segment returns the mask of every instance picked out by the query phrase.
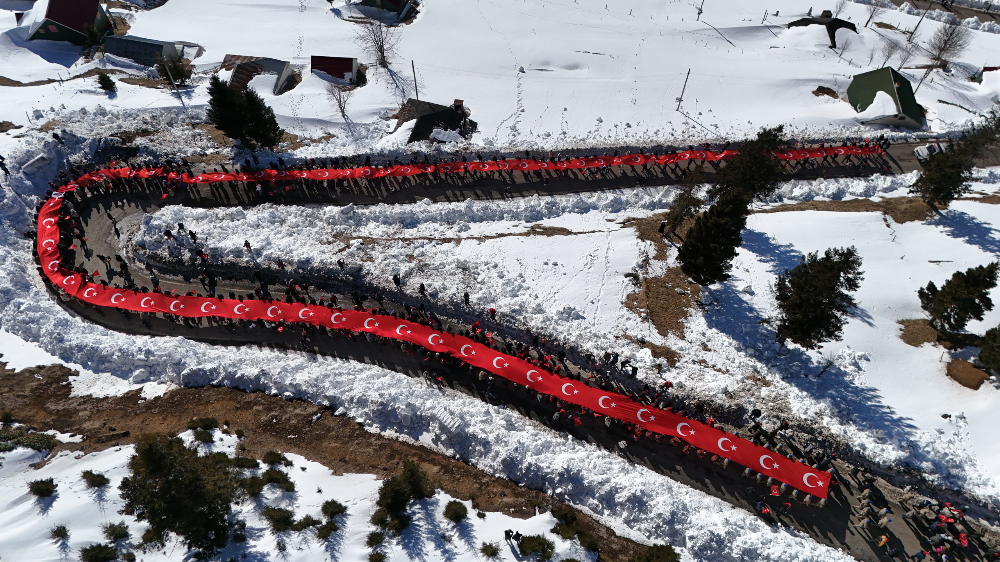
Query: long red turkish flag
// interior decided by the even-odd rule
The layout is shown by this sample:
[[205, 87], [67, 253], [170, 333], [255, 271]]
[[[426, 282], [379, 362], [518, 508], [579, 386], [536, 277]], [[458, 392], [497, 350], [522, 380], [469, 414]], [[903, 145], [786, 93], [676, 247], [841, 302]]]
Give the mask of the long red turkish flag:
[[58, 191], [44, 204], [39, 212], [36, 248], [44, 272], [51, 282], [76, 298], [94, 305], [151, 313], [166, 313], [187, 317], [213, 316], [236, 319], [296, 322], [373, 334], [422, 346], [431, 351], [444, 353], [533, 390], [663, 435], [676, 436], [699, 448], [719, 455], [820, 498], [827, 498], [831, 475], [785, 457], [769, 449], [675, 413], [640, 404], [623, 395], [594, 388], [576, 380], [555, 375], [519, 358], [503, 353], [464, 337], [440, 332], [426, 326], [391, 317], [316, 305], [290, 304], [275, 301], [220, 299], [210, 297], [172, 296], [154, 292], [145, 293], [113, 288], [89, 282], [80, 274], [64, 268], [60, 265], [58, 221], [64, 192], [75, 189], [76, 184], [69, 184]]

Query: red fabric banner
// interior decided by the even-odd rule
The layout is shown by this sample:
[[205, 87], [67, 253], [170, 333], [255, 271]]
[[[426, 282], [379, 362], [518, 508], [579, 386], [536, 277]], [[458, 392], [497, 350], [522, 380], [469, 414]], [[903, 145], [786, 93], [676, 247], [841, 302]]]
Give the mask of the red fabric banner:
[[[43, 271], [52, 283], [79, 300], [95, 305], [139, 312], [164, 313], [187, 317], [221, 317], [235, 319], [295, 322], [372, 334], [421, 346], [431, 351], [444, 353], [533, 390], [634, 425], [649, 432], [678, 437], [696, 447], [730, 460], [819, 498], [827, 498], [831, 474], [813, 468], [731, 434], [672, 412], [641, 404], [624, 395], [593, 388], [579, 381], [550, 373], [525, 360], [505, 354], [467, 338], [437, 331], [429, 327], [388, 316], [315, 305], [291, 304], [275, 301], [225, 299], [137, 292], [89, 282], [80, 274], [64, 268], [60, 265], [58, 224], [64, 192], [74, 190], [78, 184], [70, 183], [52, 195], [39, 212], [36, 248]], [[620, 165], [622, 158], [572, 160], [567, 166], [588, 160], [594, 165]], [[129, 168], [119, 168], [88, 175], [95, 179], [100, 176], [133, 173]], [[214, 177], [210, 181], [228, 181], [214, 178], [225, 174], [204, 174], [196, 178]], [[518, 162], [532, 165], [551, 164], [531, 161], [502, 161], [501, 163]], [[153, 171], [136, 169], [135, 176]], [[650, 158], [641, 154], [623, 158]], [[495, 162], [469, 164], [490, 166]]]
[[[718, 161], [729, 159], [740, 152], [735, 150], [726, 150], [721, 152], [703, 151], [686, 151], [665, 155], [654, 155], [634, 154], [611, 157], [589, 157], [555, 161], [528, 159], [517, 159], [429, 164], [395, 165], [384, 167], [367, 166], [346, 169], [296, 170], [280, 170], [266, 169], [251, 173], [206, 173], [193, 176], [168, 171], [162, 168], [152, 169], [112, 168], [86, 174], [76, 182], [81, 185], [90, 185], [99, 181], [121, 178], [140, 178], [159, 177], [191, 184], [230, 181], [283, 181], [299, 179], [325, 180], [412, 176], [427, 173], [460, 173], [472, 171], [523, 171], [583, 169], [625, 165], [634, 166], [650, 164], [667, 165], [689, 160]], [[802, 150], [791, 150], [774, 153], [777, 158], [784, 160], [795, 160], [844, 155], [866, 156], [882, 153], [879, 147], [843, 146]]]

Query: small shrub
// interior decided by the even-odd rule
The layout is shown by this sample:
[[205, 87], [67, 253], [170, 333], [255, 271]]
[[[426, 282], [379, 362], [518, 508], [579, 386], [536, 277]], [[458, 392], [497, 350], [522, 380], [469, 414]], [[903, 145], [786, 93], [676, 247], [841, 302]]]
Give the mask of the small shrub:
[[268, 522], [275, 533], [287, 531], [291, 529], [294, 523], [294, 513], [288, 509], [272, 507], [265, 507], [262, 513], [263, 516]]
[[562, 521], [560, 521], [550, 530], [565, 540], [570, 540], [575, 537], [577, 532], [574, 527]]
[[256, 469], [260, 467], [260, 463], [256, 459], [245, 457], [236, 456], [231, 460], [232, 464], [235, 468], [246, 469]]
[[444, 512], [444, 516], [455, 524], [459, 523], [467, 517], [467, 508], [463, 503], [452, 499], [446, 506]]
[[[0, 429], [0, 450], [12, 450], [19, 446], [33, 449], [39, 451], [51, 450], [56, 446], [57, 442], [51, 435], [40, 433], [29, 433], [17, 430]], [[9, 423], [13, 423], [12, 419]]]
[[486, 513], [481, 511], [477, 511], [477, 517], [481, 519], [486, 519]]
[[162, 547], [165, 543], [166, 537], [165, 533], [160, 532], [152, 528], [147, 528], [143, 533], [141, 537], [141, 545], [152, 547]]
[[135, 562], [136, 560], [136, 556], [133, 552], [129, 551], [128, 551], [121, 554], [121, 558], [123, 562]]
[[199, 442], [207, 444], [214, 442], [214, 438], [211, 432], [201, 429], [195, 429], [193, 435], [194, 439]]
[[317, 537], [321, 540], [326, 540], [335, 532], [339, 530], [338, 524], [331, 520], [321, 525], [317, 529]]
[[187, 429], [195, 430], [200, 429], [206, 431], [210, 431], [218, 427], [218, 420], [213, 417], [205, 417], [203, 418], [194, 418], [187, 422]]
[[411, 521], [411, 517], [403, 513], [391, 514], [386, 528], [393, 533], [399, 534], [409, 526]]
[[268, 468], [261, 476], [267, 484], [276, 484], [280, 490], [287, 492], [294, 492], [295, 488], [294, 483], [291, 481], [286, 473], [273, 468]]
[[276, 548], [278, 552], [285, 552], [287, 549], [286, 543], [282, 540], [279, 539], [276, 544]]
[[378, 552], [373, 552], [369, 554], [368, 561], [371, 562], [385, 562], [386, 558], [385, 554]]
[[366, 541], [366, 547], [373, 548], [380, 545], [384, 542], [385, 538], [384, 533], [376, 531], [368, 534]]
[[309, 515], [307, 515], [302, 518], [294, 523], [292, 526], [292, 531], [301, 531], [311, 527], [317, 527], [323, 522]]
[[245, 435], [245, 434], [244, 430], [240, 429], [235, 430], [235, 435], [236, 435], [238, 439], [243, 439]]
[[68, 528], [64, 525], [60, 525], [53, 527], [50, 531], [50, 538], [53, 540], [58, 540], [63, 541], [68, 540], [69, 536]]
[[258, 497], [267, 483], [263, 478], [256, 476], [252, 476], [238, 480], [238, 485], [247, 495], [253, 498]]
[[101, 72], [97, 75], [99, 87], [106, 92], [112, 92], [116, 90], [116, 85], [113, 79], [105, 73]]
[[550, 560], [554, 553], [555, 546], [553, 542], [540, 535], [528, 535], [523, 536], [518, 547], [519, 551], [522, 556], [528, 556], [534, 554], [539, 554], [538, 560], [543, 561]]
[[124, 520], [120, 522], [113, 524], [110, 523], [102, 525], [102, 531], [105, 538], [112, 543], [122, 540], [128, 539], [131, 535], [128, 527]]
[[268, 451], [263, 455], [262, 460], [266, 465], [273, 466], [278, 464], [282, 464], [285, 466], [291, 466], [292, 464], [290, 460], [282, 454], [274, 451]]
[[81, 549], [80, 554], [80, 558], [81, 562], [110, 562], [118, 560], [118, 552], [111, 546], [98, 543]]
[[14, 418], [12, 412], [5, 410], [0, 414], [0, 425], [6, 426], [14, 423]]
[[232, 535], [232, 542], [239, 543], [245, 543], [247, 540], [247, 534], [243, 531], [235, 531]]
[[108, 485], [110, 482], [108, 478], [104, 474], [87, 470], [83, 472], [81, 476], [89, 488], [95, 489], [96, 488], [101, 488]]
[[322, 514], [329, 519], [343, 514], [347, 512], [347, 507], [335, 500], [329, 500], [324, 502], [321, 508]]
[[387, 511], [383, 508], [379, 508], [371, 515], [370, 522], [374, 525], [381, 527], [385, 527], [388, 523], [389, 519], [389, 515]]
[[29, 483], [29, 492], [37, 497], [51, 497], [56, 493], [57, 486], [52, 478], [41, 480], [36, 480]]
[[586, 549], [593, 552], [599, 552], [599, 544], [596, 538], [592, 535], [583, 531], [578, 531], [577, 538], [582, 546]]
[[488, 558], [494, 558], [499, 556], [500, 551], [498, 543], [491, 543], [483, 542], [480, 549], [481, 553]]

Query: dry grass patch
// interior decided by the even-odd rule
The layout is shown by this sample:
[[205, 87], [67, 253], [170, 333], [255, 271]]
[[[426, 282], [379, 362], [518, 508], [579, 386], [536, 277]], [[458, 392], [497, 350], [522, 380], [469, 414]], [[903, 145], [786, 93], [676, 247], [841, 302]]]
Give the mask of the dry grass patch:
[[898, 224], [914, 221], [922, 221], [931, 216], [932, 211], [919, 197], [902, 197], [900, 198], [891, 198], [877, 202], [867, 199], [856, 199], [840, 201], [809, 201], [753, 211], [757, 213], [770, 213], [814, 210], [819, 211], [848, 212], [879, 212], [889, 216]]
[[824, 86], [820, 86], [812, 92], [813, 95], [818, 97], [822, 96], [826, 96], [830, 97], [834, 99], [838, 99], [837, 93], [833, 89]]
[[978, 390], [982, 384], [989, 379], [989, 375], [984, 371], [976, 367], [967, 361], [958, 359], [950, 362], [947, 366], [947, 375], [961, 385], [972, 390]]
[[7, 121], [0, 121], [0, 133], [5, 133], [11, 130], [23, 128], [17, 124], [16, 126], [13, 122]]
[[926, 319], [909, 319], [896, 322], [901, 326], [902, 330], [900, 337], [903, 342], [914, 347], [919, 347], [926, 343], [935, 343], [938, 338], [937, 332]]
[[51, 120], [46, 122], [39, 127], [39, 130], [43, 132], [47, 132], [51, 131], [55, 129], [61, 125], [61, 121], [55, 120]]
[[167, 87], [165, 83], [162, 79], [146, 78], [131, 76], [119, 78], [120, 82], [143, 87], [155, 89], [163, 89]]
[[218, 146], [232, 146], [232, 140], [228, 138], [225, 134], [214, 125], [210, 123], [200, 123], [198, 124], [193, 124], [192, 127], [200, 131], [210, 138], [211, 141]]

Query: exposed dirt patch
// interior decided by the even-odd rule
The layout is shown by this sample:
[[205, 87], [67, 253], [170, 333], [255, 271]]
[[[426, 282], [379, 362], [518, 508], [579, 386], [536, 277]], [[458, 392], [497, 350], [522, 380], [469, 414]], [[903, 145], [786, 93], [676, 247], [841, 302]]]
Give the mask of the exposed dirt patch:
[[5, 132], [15, 129], [19, 129], [23, 127], [16, 125], [12, 122], [8, 121], [0, 121], [0, 133], [7, 133]]
[[230, 163], [233, 159], [226, 155], [218, 153], [212, 153], [210, 154], [189, 156], [185, 158], [192, 164], [200, 164], [216, 166], [222, 164]]
[[212, 141], [214, 143], [219, 146], [232, 146], [232, 141], [220, 130], [214, 125], [210, 123], [201, 123], [197, 124], [193, 124], [192, 127], [206, 134]]
[[882, 29], [886, 29], [890, 30], [899, 31], [898, 30], [894, 25], [883, 22], [875, 22], [874, 25], [879, 28]]
[[144, 10], [135, 4], [129, 2], [125, 2], [117, 0], [109, 0], [107, 3], [107, 9], [117, 9], [132, 12], [137, 12]]
[[910, 319], [898, 321], [902, 328], [900, 337], [904, 343], [915, 347], [919, 347], [925, 343], [935, 343], [938, 338], [938, 333], [929, 323], [927, 319]]
[[982, 384], [989, 379], [989, 375], [984, 371], [975, 367], [970, 363], [964, 360], [957, 359], [950, 362], [947, 366], [947, 375], [961, 385], [973, 390], [978, 390]]
[[153, 130], [144, 128], [138, 128], [140, 129], [124, 130], [113, 133], [108, 136], [119, 138], [125, 144], [131, 144], [136, 138], [152, 136], [158, 132]]
[[314, 139], [312, 138], [299, 140], [298, 136], [286, 131], [281, 140], [282, 144], [286, 142], [289, 144], [284, 148], [277, 151], [280, 152], [284, 152], [293, 151], [308, 145], [304, 142], [307, 140], [312, 144], [321, 143], [337, 137], [331, 133], [326, 134]]
[[[670, 268], [662, 276], [652, 277], [640, 276], [638, 291], [627, 296], [625, 304], [629, 309], [641, 315], [645, 313], [660, 335], [666, 337], [669, 333], [684, 338], [684, 325], [681, 321], [688, 317], [689, 311], [696, 307], [700, 297], [700, 285], [688, 283], [688, 277], [678, 268]], [[659, 233], [659, 227], [665, 216], [665, 212], [647, 218], [639, 219], [626, 219], [623, 224], [635, 228], [639, 237], [652, 243], [655, 249], [653, 260], [666, 260], [668, 244], [664, 236]], [[690, 227], [694, 219], [689, 219], [676, 232], [679, 240]], [[678, 354], [672, 350], [662, 356], [675, 364]]]
[[963, 197], [959, 199], [995, 205], [1000, 204], [1000, 195], [994, 194], [990, 194], [979, 192], [974, 192], [979, 196], [975, 197]]
[[819, 86], [816, 90], [812, 91], [813, 95], [818, 97], [823, 96], [828, 96], [835, 99], [838, 99], [837, 93], [833, 89], [823, 86]]
[[125, 18], [118, 16], [110, 16], [113, 24], [113, 35], [126, 35], [130, 29], [130, 25]]
[[121, 82], [148, 88], [157, 89], [164, 89], [168, 86], [162, 79], [146, 78], [131, 76], [120, 78]]
[[650, 350], [653, 357], [664, 360], [671, 368], [675, 367], [680, 358], [680, 353], [666, 346], [654, 344], [647, 341], [642, 341], [626, 334], [623, 338], [635, 344], [646, 348]]
[[812, 210], [842, 212], [878, 212], [888, 215], [897, 223], [926, 220], [932, 214], [932, 210], [918, 197], [902, 197], [900, 198], [890, 198], [877, 202], [866, 199], [857, 199], [841, 201], [809, 201], [760, 210], [752, 211], [758, 213], [767, 213], [801, 211]]
[[[269, 450], [296, 453], [321, 463], [336, 473], [373, 473], [384, 479], [401, 471], [403, 460], [414, 460], [421, 464], [435, 484], [451, 495], [474, 502], [474, 507], [484, 511], [500, 511], [520, 519], [535, 515], [535, 508], [545, 511], [562, 504], [543, 493], [519, 486], [511, 481], [489, 476], [468, 465], [418, 446], [386, 438], [369, 432], [349, 418], [333, 416], [329, 409], [304, 401], [288, 401], [261, 393], [210, 387], [176, 389], [159, 398], [142, 400], [138, 391], [111, 398], [70, 397], [68, 378], [73, 372], [61, 366], [35, 367], [15, 373], [0, 363], [0, 409], [10, 410], [18, 421], [39, 430], [56, 429], [60, 431], [85, 435], [86, 439], [80, 444], [58, 444], [57, 449], [91, 452], [130, 443], [143, 432], [183, 432], [187, 421], [195, 417], [215, 417], [221, 422], [228, 419], [232, 431], [243, 430], [246, 434], [240, 446], [243, 455], [259, 458]], [[646, 548], [618, 535], [580, 512], [577, 516], [584, 530], [595, 536], [601, 546], [601, 558], [610, 561], [625, 561]]]
[[61, 125], [61, 121], [55, 120], [51, 120], [42, 124], [38, 129], [43, 132], [47, 132], [51, 131], [55, 129]]

